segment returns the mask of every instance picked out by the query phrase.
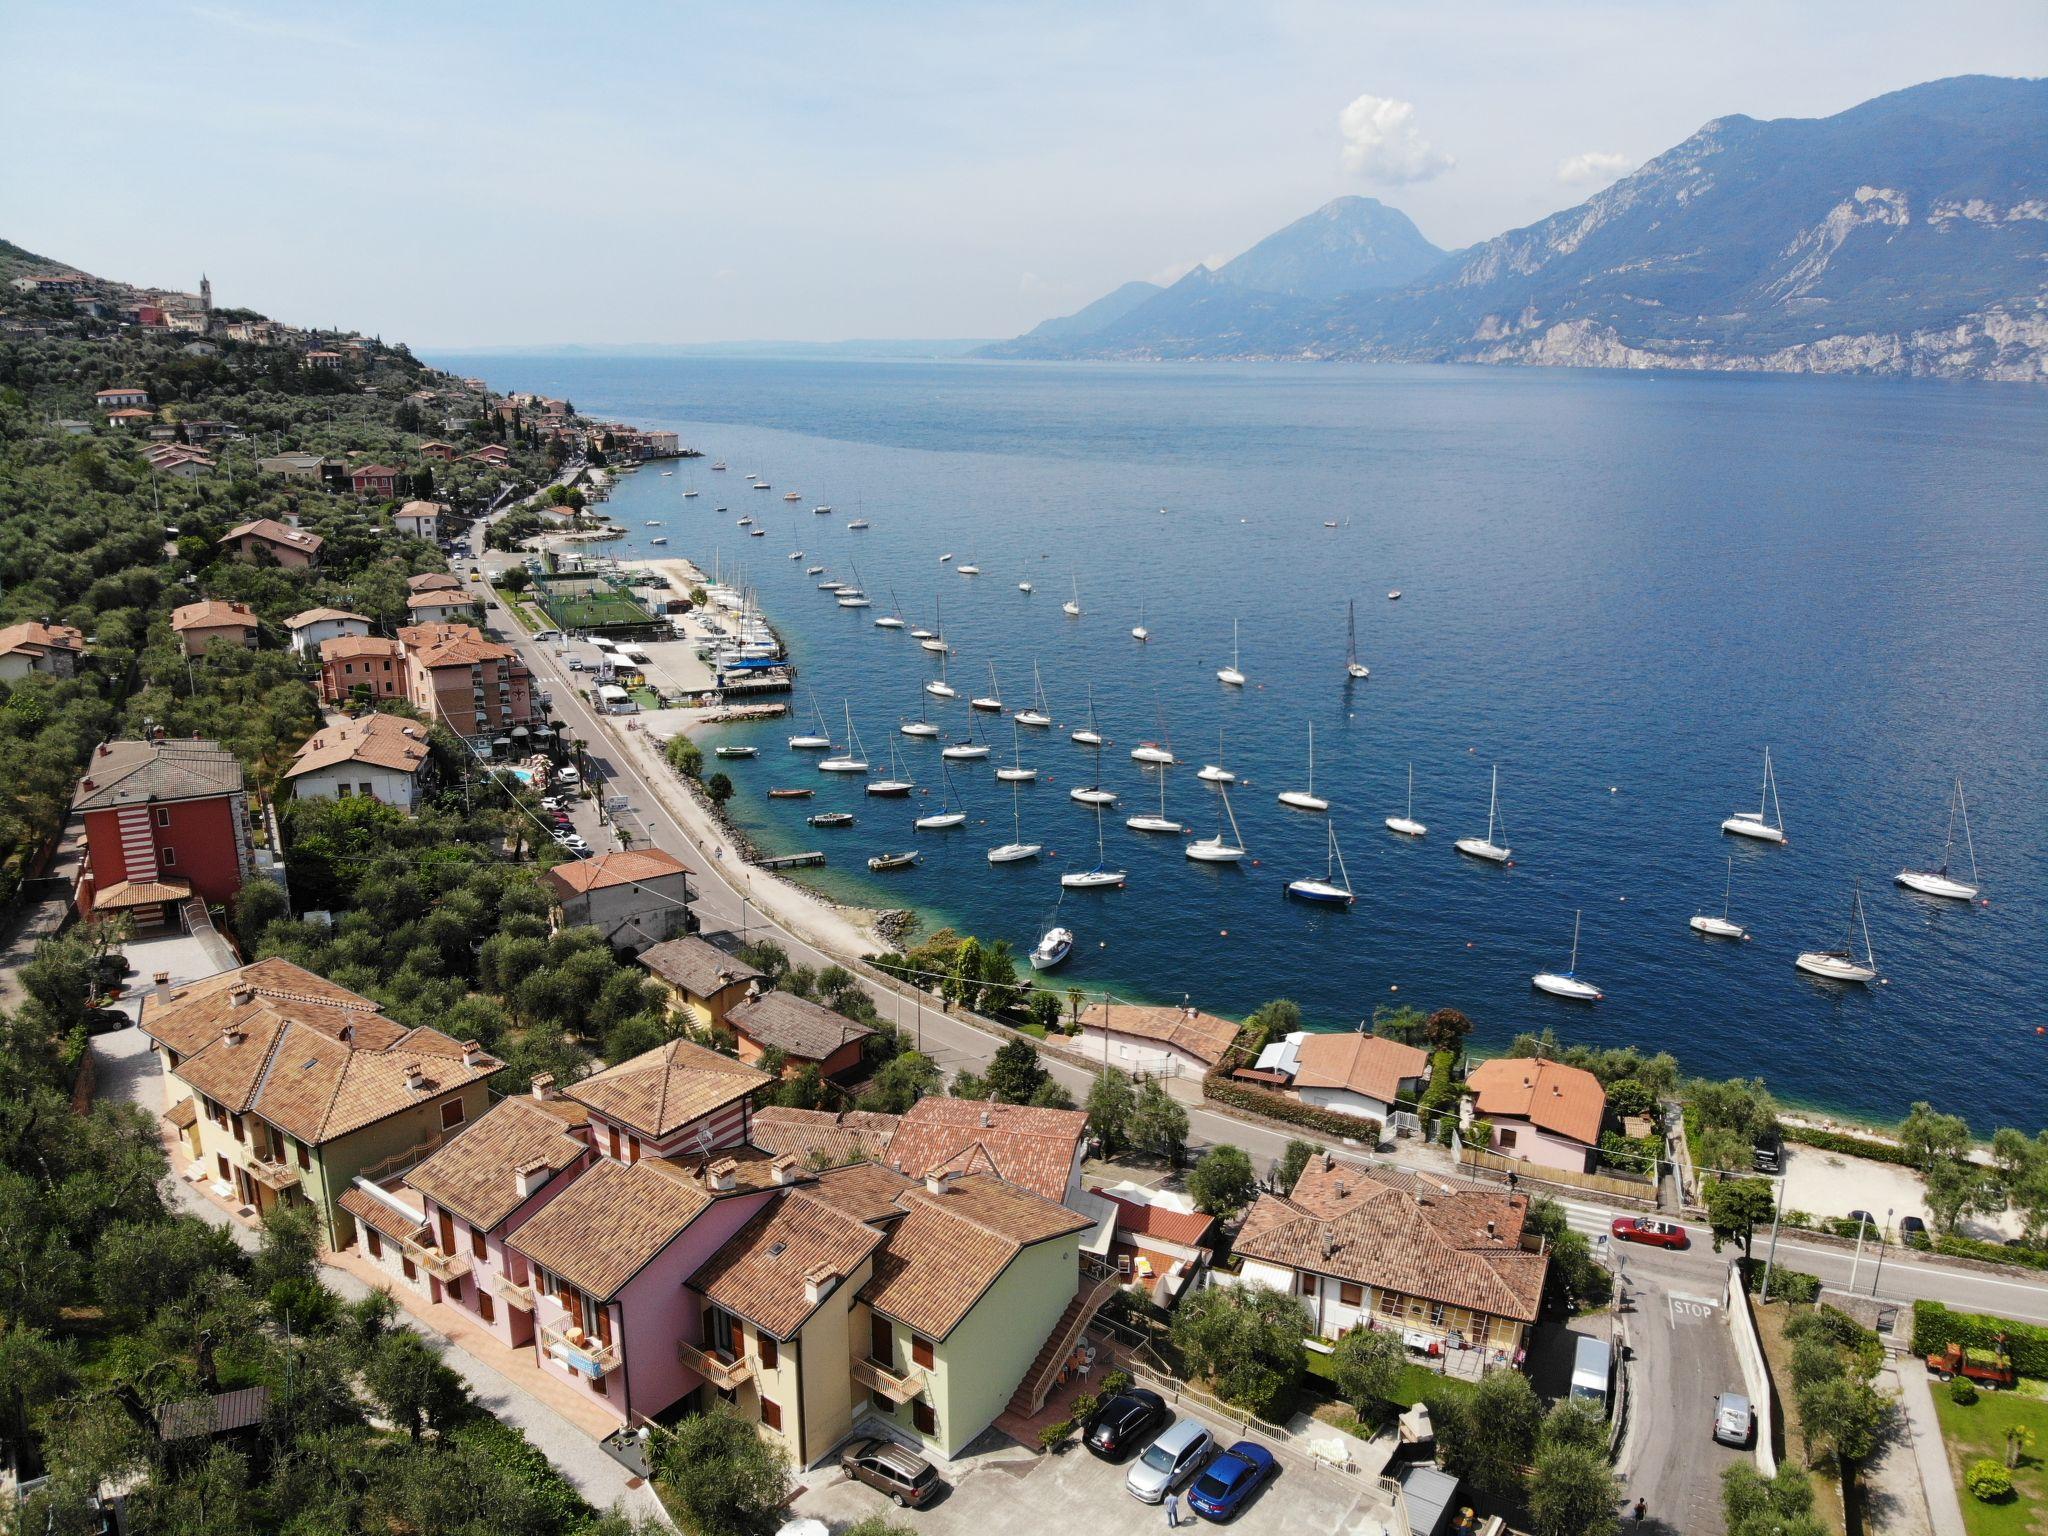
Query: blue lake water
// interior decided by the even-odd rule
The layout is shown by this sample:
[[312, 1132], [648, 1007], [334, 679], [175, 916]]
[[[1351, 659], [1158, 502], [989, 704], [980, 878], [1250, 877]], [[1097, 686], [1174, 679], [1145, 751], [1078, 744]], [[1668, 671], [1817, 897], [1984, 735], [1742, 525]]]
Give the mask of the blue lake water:
[[[1063, 909], [1081, 944], [1057, 983], [1238, 1013], [1287, 994], [1321, 1027], [1347, 1027], [1390, 1000], [1466, 1009], [1487, 1046], [1547, 1025], [1565, 1039], [1672, 1049], [1692, 1073], [1762, 1073], [1785, 1098], [1885, 1120], [1922, 1096], [1989, 1128], [2048, 1121], [2048, 849], [2048, 391], [1833, 379], [1348, 367], [1138, 367], [491, 356], [449, 360], [498, 384], [567, 396], [582, 410], [677, 430], [711, 457], [630, 477], [608, 507], [633, 535], [610, 551], [649, 555], [655, 517], [677, 552], [753, 584], [837, 735], [844, 700], [878, 768], [896, 742], [914, 779], [939, 785], [938, 747], [896, 735], [938, 667], [908, 635], [872, 626], [892, 605], [929, 628], [939, 599], [960, 699], [933, 712], [956, 735], [995, 663], [1006, 703], [1025, 703], [1037, 661], [1058, 727], [1024, 734], [1023, 831], [1058, 856], [992, 869], [984, 851], [1011, 836], [1011, 794], [990, 761], [955, 765], [970, 827], [941, 835], [908, 828], [932, 804], [876, 801], [783, 748], [784, 723], [735, 731], [764, 754], [734, 766], [736, 816], [770, 852], [825, 847], [821, 889], [1029, 948], [1056, 903], [1059, 871], [1095, 862], [1095, 819], [1066, 792], [1093, 777], [1091, 754], [1066, 740], [1093, 689], [1107, 748], [1101, 776], [1125, 798], [1104, 821], [1110, 862], [1131, 872], [1123, 892], [1068, 892]], [[1127, 754], [1162, 725], [1183, 765], [1167, 771], [1167, 812], [1208, 836], [1217, 801], [1194, 773], [1223, 740], [1248, 861], [1238, 868], [1189, 863], [1176, 840], [1127, 832], [1124, 816], [1157, 808], [1157, 779]], [[1964, 775], [1988, 905], [1942, 904], [1895, 888], [1898, 869], [1938, 861], [1954, 774]], [[1842, 941], [1859, 879], [1884, 987], [1840, 988], [1795, 973], [1794, 953]], [[1719, 820], [1757, 802], [1765, 745], [1776, 761], [1789, 847], [1724, 837]], [[1323, 871], [1332, 821], [1359, 899], [1351, 910], [1310, 910], [1282, 898], [1286, 880]], [[1567, 963], [1575, 909], [1584, 912], [1578, 971], [1607, 992], [1593, 1008], [1535, 994], [1529, 975]], [[1450, 845], [1486, 827], [1488, 772], [1497, 762], [1512, 868], [1478, 866]], [[1731, 854], [1734, 910], [1753, 942], [1703, 941], [1686, 920], [1720, 905]], [[1310, 721], [1329, 818], [1282, 809], [1275, 792], [1304, 783]], [[840, 611], [804, 567], [851, 578], [854, 562], [876, 608]], [[1421, 842], [1387, 833], [1413, 763]], [[914, 871], [870, 877], [868, 855], [916, 844], [926, 856]], [[1344, 677], [1346, 603], [1355, 600], [1364, 683]], [[1243, 690], [1220, 686], [1235, 617], [1242, 625]], [[852, 809], [854, 828], [812, 830], [807, 814]], [[769, 802], [766, 788], [815, 785], [812, 801]], [[1074, 583], [1085, 614], [1061, 616]]]

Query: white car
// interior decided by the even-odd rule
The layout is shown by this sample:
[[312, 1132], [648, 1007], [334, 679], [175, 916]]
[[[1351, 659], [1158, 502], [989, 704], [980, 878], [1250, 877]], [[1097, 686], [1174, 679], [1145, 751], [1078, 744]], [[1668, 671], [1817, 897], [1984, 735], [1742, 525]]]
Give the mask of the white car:
[[1180, 1419], [1163, 1431], [1133, 1464], [1127, 1478], [1127, 1491], [1142, 1502], [1157, 1504], [1193, 1476], [1208, 1459], [1215, 1448], [1214, 1440], [1205, 1427], [1191, 1419]]
[[581, 776], [579, 770], [572, 766], [565, 766], [556, 771], [555, 776], [558, 782], [564, 785], [574, 786], [581, 783]]

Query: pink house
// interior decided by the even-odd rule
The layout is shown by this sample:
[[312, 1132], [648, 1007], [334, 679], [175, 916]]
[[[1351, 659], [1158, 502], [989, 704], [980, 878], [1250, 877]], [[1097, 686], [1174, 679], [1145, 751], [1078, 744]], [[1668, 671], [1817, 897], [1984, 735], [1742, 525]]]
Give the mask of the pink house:
[[593, 1144], [601, 1157], [632, 1163], [645, 1156], [692, 1156], [702, 1160], [717, 1149], [741, 1146], [748, 1138], [751, 1094], [774, 1081], [768, 1074], [686, 1040], [678, 1039], [576, 1082], [565, 1094], [588, 1110]]
[[1544, 1166], [1576, 1172], [1590, 1172], [1596, 1159], [1606, 1110], [1606, 1092], [1591, 1072], [1538, 1058], [1496, 1058], [1482, 1063], [1468, 1074], [1467, 1088], [1474, 1098], [1477, 1115], [1493, 1123], [1492, 1150]]

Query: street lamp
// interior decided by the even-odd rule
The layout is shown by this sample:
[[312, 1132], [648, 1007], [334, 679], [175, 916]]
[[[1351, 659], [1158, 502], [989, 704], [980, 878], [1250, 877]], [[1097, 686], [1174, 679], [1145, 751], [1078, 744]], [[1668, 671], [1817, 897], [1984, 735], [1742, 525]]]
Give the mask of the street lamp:
[[1881, 1278], [1883, 1258], [1885, 1247], [1885, 1235], [1891, 1224], [1894, 1208], [1887, 1208], [1884, 1227], [1878, 1233], [1878, 1248], [1871, 1295], [1875, 1298], [1878, 1292], [1878, 1283]]

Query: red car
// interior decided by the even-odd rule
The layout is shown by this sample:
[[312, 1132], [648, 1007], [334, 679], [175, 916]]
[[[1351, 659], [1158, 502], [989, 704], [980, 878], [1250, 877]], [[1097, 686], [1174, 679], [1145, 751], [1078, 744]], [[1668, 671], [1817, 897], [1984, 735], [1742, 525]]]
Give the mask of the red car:
[[1616, 1218], [1611, 1225], [1611, 1232], [1616, 1240], [1674, 1249], [1689, 1248], [1690, 1238], [1683, 1227], [1661, 1219], [1644, 1217]]

